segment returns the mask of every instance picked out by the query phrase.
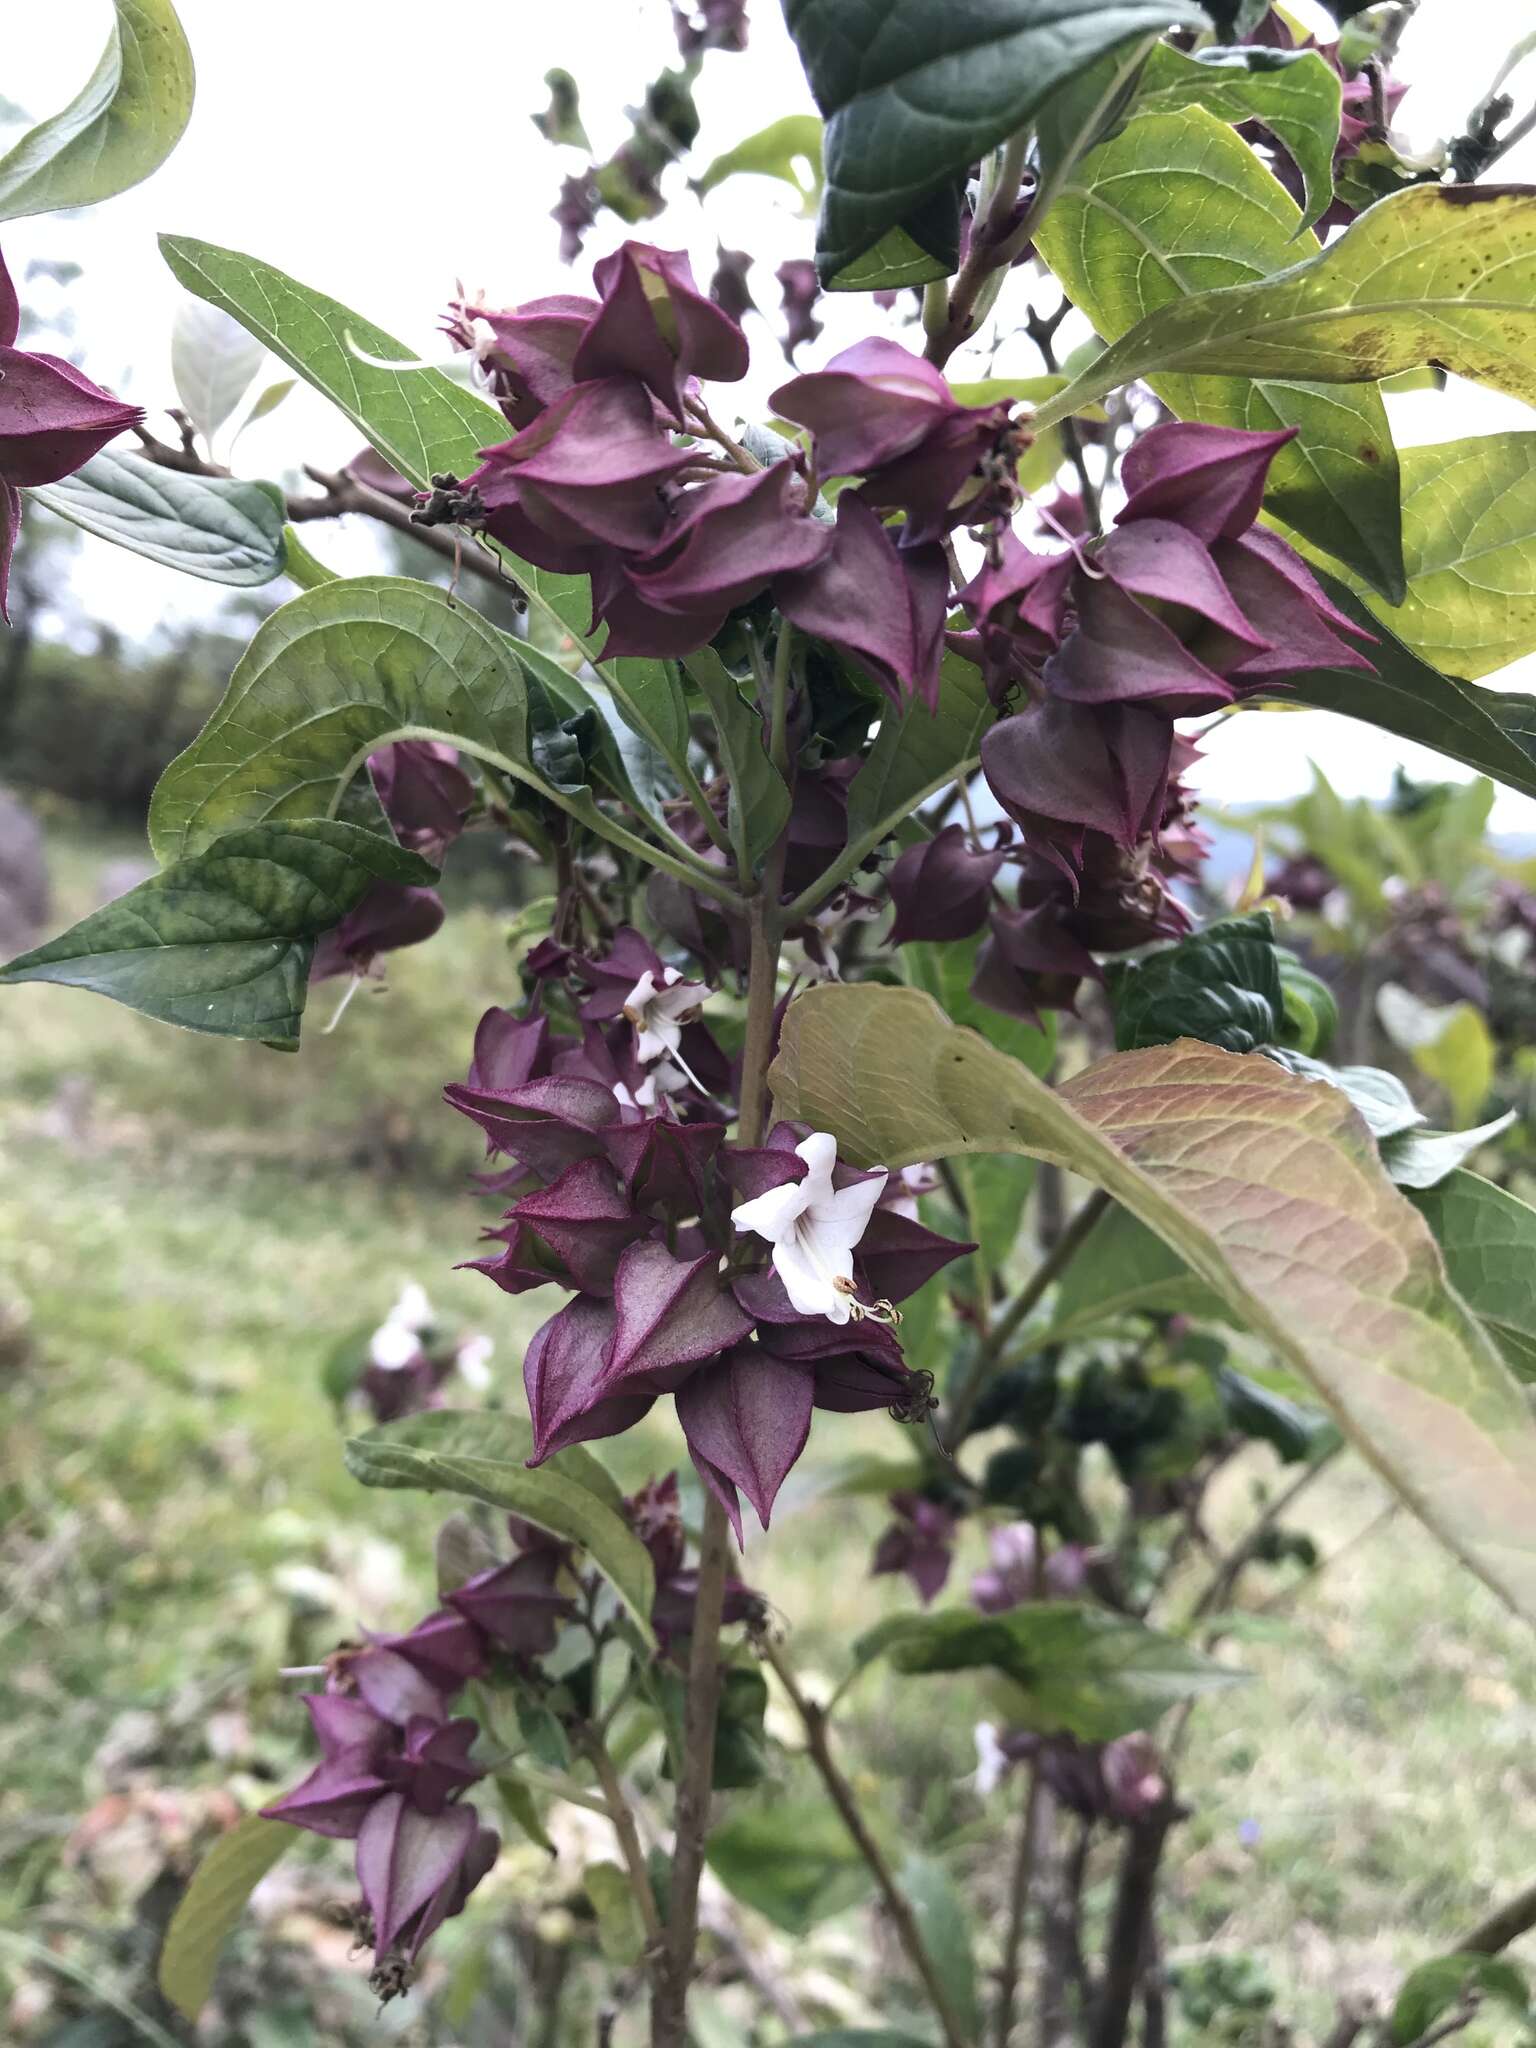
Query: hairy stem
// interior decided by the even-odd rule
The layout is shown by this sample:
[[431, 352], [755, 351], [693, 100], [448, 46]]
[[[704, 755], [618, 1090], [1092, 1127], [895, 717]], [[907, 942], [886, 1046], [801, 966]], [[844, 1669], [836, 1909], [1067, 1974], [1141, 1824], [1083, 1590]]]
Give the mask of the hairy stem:
[[712, 1494], [706, 1495], [684, 1711], [683, 1764], [677, 1790], [672, 1868], [664, 1953], [658, 1962], [651, 2012], [651, 2048], [683, 2048], [687, 2034], [686, 2007], [693, 1973], [698, 1929], [698, 1896], [707, 1840], [720, 1683], [719, 1640], [728, 1557], [729, 1527], [725, 1511]]
[[873, 1877], [902, 1948], [922, 1984], [940, 2026], [946, 2048], [967, 2048], [965, 2033], [939, 1977], [910, 1904], [898, 1886], [884, 1854], [868, 1828], [852, 1790], [831, 1753], [824, 1710], [804, 1695], [780, 1650], [764, 1635], [759, 1641], [759, 1650], [776, 1674], [805, 1729], [808, 1754], [850, 1836]]
[[611, 1756], [598, 1729], [588, 1728], [582, 1734], [581, 1745], [597, 1776], [646, 1933], [648, 1950], [654, 1958], [663, 1952], [665, 1934], [633, 1812]]
[[977, 1354], [975, 1367], [949, 1418], [949, 1439], [958, 1444], [983, 1389], [1010, 1342], [1052, 1284], [1063, 1274], [1112, 1200], [1103, 1190], [1096, 1190], [1087, 1197], [1060, 1238], [1039, 1263], [1009, 1306], [995, 1319]]
[[[664, 1952], [657, 1964], [651, 2012], [651, 2048], [682, 2048], [686, 2038], [686, 2007], [693, 1970], [698, 1928], [698, 1895], [707, 1839], [720, 1685], [719, 1642], [730, 1534], [726, 1511], [711, 1492], [706, 1497], [684, 1710], [683, 1755], [676, 1800], [672, 1873]], [[749, 905], [751, 943], [738, 1142], [747, 1147], [760, 1144], [765, 1119], [767, 1066], [771, 1055], [779, 947], [770, 898], [759, 894]]]

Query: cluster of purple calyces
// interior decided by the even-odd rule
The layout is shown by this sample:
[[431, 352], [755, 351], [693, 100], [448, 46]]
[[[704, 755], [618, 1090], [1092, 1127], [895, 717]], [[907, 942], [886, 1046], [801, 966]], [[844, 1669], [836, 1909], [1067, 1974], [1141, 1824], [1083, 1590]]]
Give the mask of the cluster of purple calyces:
[[624, 1431], [670, 1395], [699, 1474], [740, 1530], [742, 1493], [766, 1526], [777, 1491], [805, 1445], [814, 1408], [927, 1415], [932, 1375], [907, 1366], [895, 1333], [896, 1305], [967, 1249], [919, 1224], [906, 1179], [840, 1163], [831, 1136], [782, 1123], [756, 1148], [727, 1143], [732, 1070], [700, 1015], [709, 989], [686, 980], [637, 932], [622, 929], [599, 957], [568, 954], [543, 978], [525, 1015], [494, 1008], [481, 1019], [468, 1079], [447, 1089], [447, 1100], [479, 1125], [502, 1166], [486, 1184], [513, 1199], [500, 1226], [488, 1233], [498, 1249], [474, 1264], [510, 1294], [554, 1284], [572, 1297], [530, 1340], [523, 1366], [537, 1462], [567, 1445]]
[[[474, 1718], [452, 1712], [457, 1698], [471, 1682], [545, 1688], [538, 1662], [555, 1649], [562, 1628], [590, 1614], [596, 1581], [581, 1578], [579, 1557], [567, 1545], [515, 1516], [507, 1519], [513, 1555], [478, 1572], [443, 1595], [443, 1605], [407, 1632], [342, 1647], [325, 1661], [325, 1690], [305, 1697], [322, 1760], [297, 1786], [263, 1810], [265, 1815], [323, 1836], [354, 1841], [367, 1942], [375, 1949], [374, 1986], [387, 1998], [407, 1989], [422, 1949], [441, 1921], [461, 1911], [470, 1894], [494, 1866], [501, 1843], [466, 1796], [492, 1767], [476, 1756], [482, 1733]], [[651, 1558], [656, 1583], [651, 1622], [664, 1654], [676, 1654], [692, 1632], [699, 1573], [688, 1557], [676, 1474], [649, 1482], [623, 1503], [625, 1517]], [[726, 1582], [723, 1619], [728, 1624], [759, 1622], [766, 1611], [761, 1597], [734, 1576]]]

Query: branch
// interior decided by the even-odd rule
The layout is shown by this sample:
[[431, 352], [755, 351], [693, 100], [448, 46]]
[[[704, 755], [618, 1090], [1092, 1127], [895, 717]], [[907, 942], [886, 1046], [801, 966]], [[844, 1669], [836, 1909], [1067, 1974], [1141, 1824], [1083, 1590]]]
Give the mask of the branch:
[[1138, 1980], [1142, 1972], [1145, 1948], [1155, 1895], [1158, 1869], [1169, 1830], [1186, 1811], [1170, 1798], [1159, 1810], [1130, 1829], [1122, 1860], [1109, 1935], [1105, 1974], [1089, 2035], [1089, 2048], [1123, 2048]]
[[1520, 1936], [1536, 1926], [1536, 1882], [1497, 1908], [1452, 1946], [1451, 1952], [1492, 1956], [1498, 1954]]
[[1261, 1546], [1264, 1538], [1281, 1517], [1342, 1452], [1341, 1444], [1331, 1448], [1314, 1461], [1287, 1487], [1273, 1497], [1244, 1536], [1229, 1552], [1196, 1602], [1189, 1618], [1192, 1623], [1224, 1608], [1241, 1574]]
[[1009, 1917], [1001, 1965], [994, 2024], [995, 2048], [1007, 2048], [1013, 2031], [1022, 1948], [1035, 1872], [1044, 1802], [1050, 1800], [1037, 1766], [1031, 1765], [1028, 1778], [1028, 1789], [1021, 1821], [1011, 1883]]
[[939, 1977], [910, 1904], [898, 1886], [883, 1853], [866, 1824], [853, 1793], [831, 1753], [824, 1710], [804, 1695], [780, 1650], [765, 1633], [758, 1638], [758, 1650], [776, 1674], [805, 1729], [808, 1754], [852, 1840], [869, 1869], [893, 1923], [900, 1945], [923, 1985], [941, 2028], [946, 2048], [967, 2048], [966, 2036]]
[[594, 1768], [614, 1829], [647, 1937], [647, 1950], [654, 1963], [664, 1948], [665, 1934], [633, 1813], [614, 1764], [600, 1733], [591, 1726], [580, 1731], [580, 1745]]

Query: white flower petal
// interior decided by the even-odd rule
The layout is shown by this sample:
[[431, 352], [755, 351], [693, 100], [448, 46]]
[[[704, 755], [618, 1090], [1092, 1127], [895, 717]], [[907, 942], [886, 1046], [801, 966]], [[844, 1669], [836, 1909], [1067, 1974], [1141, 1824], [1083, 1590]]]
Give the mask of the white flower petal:
[[837, 1324], [847, 1323], [850, 1316], [850, 1297], [837, 1289], [829, 1272], [810, 1255], [798, 1232], [775, 1243], [772, 1257], [773, 1263], [793, 1307], [802, 1315], [820, 1315]]
[[775, 1244], [790, 1234], [808, 1206], [804, 1182], [789, 1184], [773, 1189], [734, 1208], [731, 1213], [732, 1226], [739, 1232], [752, 1232]]
[[888, 1175], [882, 1172], [878, 1177], [834, 1192], [828, 1201], [818, 1206], [816, 1213], [817, 1226], [852, 1251], [864, 1236], [872, 1213], [884, 1189]]
[[796, 1154], [807, 1163], [808, 1172], [801, 1185], [806, 1191], [809, 1199], [813, 1204], [828, 1199], [832, 1192], [831, 1175], [836, 1163], [836, 1140], [830, 1133], [815, 1132], [795, 1147]]
[[413, 1364], [420, 1355], [421, 1348], [417, 1333], [403, 1324], [390, 1320], [375, 1330], [369, 1344], [369, 1359], [375, 1367], [386, 1370], [399, 1370]]

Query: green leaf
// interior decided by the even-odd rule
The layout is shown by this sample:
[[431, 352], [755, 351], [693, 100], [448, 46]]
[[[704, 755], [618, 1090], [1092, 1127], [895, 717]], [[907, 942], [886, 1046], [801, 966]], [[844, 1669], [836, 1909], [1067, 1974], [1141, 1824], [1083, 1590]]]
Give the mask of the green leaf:
[[986, 152], [1029, 124], [1055, 93], [1106, 53], [1172, 26], [1205, 27], [1203, 11], [1180, 0], [993, 0], [969, 9], [935, 7], [930, 0], [786, 0], [785, 16], [827, 127], [824, 142], [826, 188], [818, 234], [817, 267], [824, 281], [833, 280], [940, 187], [961, 177]]
[[1529, 2017], [1530, 1999], [1525, 1973], [1515, 1964], [1502, 1958], [1478, 1954], [1454, 1954], [1437, 1958], [1416, 1968], [1402, 1985], [1389, 2022], [1389, 2038], [1396, 2045], [1416, 2042], [1443, 2016], [1458, 2008], [1467, 1992], [1475, 1993], [1483, 2004], [1495, 2003], [1523, 2019]]
[[1210, 291], [1163, 306], [1118, 339], [1070, 389], [1041, 409], [1048, 425], [1138, 376], [1157, 383], [1169, 375], [1270, 378], [1344, 384], [1382, 379], [1428, 363], [1536, 404], [1536, 190], [1522, 187], [1425, 184], [1374, 205], [1320, 253], [1266, 280]]
[[1536, 1616], [1536, 1423], [1496, 1350], [1452, 1291], [1429, 1230], [1384, 1174], [1369, 1135], [1338, 1091], [1300, 1081], [1269, 1060], [1187, 1043], [1106, 1058], [1056, 1091], [948, 1020], [919, 992], [864, 985], [821, 986], [791, 1004], [771, 1077], [778, 1113], [833, 1133], [851, 1163], [896, 1166], [968, 1151], [1016, 1151], [1051, 1160], [1103, 1187], [1144, 1222], [1323, 1399], [1354, 1443], [1460, 1557], [1522, 1613]]
[[388, 370], [366, 360], [367, 355], [405, 362], [412, 358], [404, 345], [342, 304], [303, 285], [261, 260], [188, 237], [160, 236], [160, 248], [177, 279], [198, 298], [224, 310], [348, 416], [384, 458], [422, 489], [434, 473], [466, 474], [477, 465], [479, 448], [507, 439], [506, 422], [492, 406], [436, 369]]
[[80, 94], [64, 109], [29, 131], [0, 161], [0, 221], [101, 201], [142, 181], [170, 154], [190, 119], [194, 85], [192, 56], [170, 0], [116, 0], [109, 38], [97, 67]]
[[887, 229], [873, 245], [823, 279], [828, 290], [843, 292], [911, 288], [946, 279], [959, 268], [960, 209], [957, 183], [947, 182], [936, 188], [897, 224]]
[[710, 1831], [706, 1854], [709, 1865], [726, 1889], [788, 1934], [802, 1935], [818, 1922], [862, 1899], [870, 1880], [862, 1858], [835, 1812], [825, 1801], [781, 1797], [768, 1804], [744, 1806], [730, 1813]]
[[[480, 449], [506, 440], [507, 424], [496, 409], [434, 368], [385, 369], [368, 357], [408, 363], [411, 353], [388, 333], [342, 305], [255, 258], [186, 237], [162, 236], [159, 245], [173, 273], [190, 292], [227, 312], [352, 420], [381, 455], [417, 486], [425, 489], [434, 473], [469, 474], [478, 464]], [[585, 629], [591, 610], [588, 578], [545, 572], [499, 548], [510, 575], [576, 650], [595, 660], [596, 650]], [[650, 686], [651, 673], [665, 665], [647, 661], [619, 661], [607, 676], [621, 705]]]
[[1536, 797], [1536, 696], [1490, 690], [1443, 675], [1411, 653], [1340, 581], [1324, 575], [1320, 579], [1330, 599], [1374, 633], [1378, 644], [1369, 650], [1374, 672], [1311, 671], [1286, 680], [1285, 700], [1349, 716], [1399, 737], [1424, 744], [1526, 795]]
[[1105, 1212], [1066, 1269], [1056, 1293], [1053, 1319], [1047, 1333], [1050, 1342], [1064, 1342], [1099, 1328], [1128, 1313], [1185, 1314], [1202, 1320], [1230, 1318], [1224, 1301], [1198, 1279], [1158, 1235], [1116, 1203]]
[[1388, 1037], [1409, 1055], [1416, 1067], [1445, 1093], [1458, 1124], [1470, 1121], [1486, 1101], [1494, 1080], [1496, 1051], [1487, 1022], [1475, 1005], [1465, 1001], [1444, 1005], [1431, 1004], [1398, 984], [1388, 983], [1377, 992], [1377, 1012]]
[[[1037, 244], [1073, 300], [1113, 344], [1065, 394], [1044, 400], [1037, 418], [1063, 417], [1096, 380], [1106, 392], [1117, 380], [1101, 369], [1120, 353], [1121, 338], [1218, 296], [1212, 288], [1257, 284], [1294, 262], [1301, 217], [1295, 203], [1244, 142], [1215, 116], [1194, 105], [1178, 114], [1142, 115], [1079, 163], [1038, 233]], [[1294, 383], [1283, 374], [1179, 377], [1149, 367], [1137, 370], [1178, 417], [1251, 430], [1300, 429], [1297, 439], [1276, 453], [1264, 501], [1275, 515], [1394, 599], [1404, 592], [1397, 461], [1383, 403], [1377, 391], [1347, 392]]]
[[1458, 1169], [1436, 1186], [1410, 1196], [1439, 1243], [1452, 1284], [1486, 1328], [1514, 1371], [1525, 1381], [1536, 1381], [1536, 1209], [1485, 1179]]
[[1283, 946], [1275, 949], [1283, 1000], [1283, 1018], [1279, 1038], [1281, 1045], [1309, 1055], [1326, 1053], [1339, 1025], [1338, 1005], [1328, 984], [1304, 966], [1298, 956]]
[[283, 495], [271, 485], [231, 478], [205, 477], [171, 470], [132, 454], [106, 450], [60, 481], [33, 489], [27, 494], [52, 512], [91, 533], [173, 569], [229, 586], [250, 587], [266, 584], [284, 571]]
[[1226, 1364], [1217, 1373], [1217, 1383], [1223, 1406], [1233, 1426], [1249, 1437], [1270, 1444], [1284, 1463], [1298, 1462], [1315, 1454], [1320, 1437], [1334, 1435], [1332, 1427], [1317, 1411], [1300, 1406], [1280, 1392]]
[[183, 408], [210, 447], [215, 433], [234, 411], [260, 368], [266, 353], [264, 345], [226, 311], [192, 298], [179, 306], [172, 329], [171, 352], [172, 377]]
[[552, 1856], [558, 1853], [556, 1846], [548, 1834], [534, 1794], [526, 1782], [507, 1771], [495, 1776], [494, 1782], [499, 1802], [508, 1820], [539, 1847]]
[[1358, 592], [1369, 612], [1414, 654], [1445, 674], [1473, 683], [1536, 650], [1536, 433], [1504, 433], [1402, 451], [1402, 519], [1407, 591], [1401, 606], [1390, 606], [1367, 590]]
[[1235, 1053], [1247, 1053], [1277, 1041], [1284, 1027], [1285, 1003], [1271, 919], [1266, 911], [1219, 921], [1173, 945], [1110, 966], [1108, 985], [1118, 1051], [1169, 1043], [1180, 1037], [1196, 1039]]
[[931, 2043], [911, 2034], [883, 2028], [869, 2029], [851, 2028], [826, 2030], [798, 2036], [784, 2044], [784, 2048], [933, 2048]]
[[511, 646], [526, 675], [531, 693], [539, 687], [569, 715], [592, 714], [591, 731], [586, 741], [590, 764], [608, 789], [645, 817], [658, 821], [664, 817], [664, 804], [676, 793], [663, 755], [618, 714], [614, 698], [604, 681], [589, 682], [571, 673], [528, 642], [518, 641]]
[[[746, 1789], [761, 1783], [768, 1774], [769, 1761], [764, 1722], [768, 1699], [767, 1683], [761, 1670], [754, 1665], [731, 1665], [724, 1668], [715, 1737], [711, 1783], [714, 1790]], [[667, 1730], [668, 1756], [662, 1767], [662, 1777], [670, 1782], [676, 1777], [672, 1757], [681, 1748], [685, 1717], [685, 1683], [680, 1669], [662, 1662], [649, 1673], [646, 1685]]]
[[944, 1864], [932, 1857], [913, 1853], [906, 1858], [896, 1875], [896, 1883], [909, 1902], [938, 1981], [967, 2038], [977, 2037], [981, 2023], [974, 1950], [966, 1904]]
[[323, 584], [342, 580], [308, 551], [292, 524], [282, 527], [283, 559], [283, 571], [303, 590], [312, 590]]
[[600, 1466], [601, 1482], [593, 1482], [594, 1459], [579, 1450], [561, 1452], [535, 1469], [526, 1466], [533, 1447], [531, 1428], [518, 1417], [469, 1411], [435, 1410], [378, 1428], [346, 1442], [343, 1452], [349, 1472], [364, 1485], [450, 1492], [489, 1502], [581, 1547], [617, 1590], [647, 1646], [654, 1646], [649, 1617], [654, 1597], [654, 1574], [649, 1555], [611, 1503], [613, 1483]]
[[744, 873], [753, 873], [779, 837], [790, 811], [790, 794], [764, 743], [762, 715], [727, 669], [714, 647], [707, 647], [685, 659], [684, 667], [707, 701], [720, 740], [723, 771], [730, 786], [729, 831]]
[[42, 981], [92, 990], [155, 1018], [201, 1032], [263, 1041], [285, 1050], [297, 1048], [315, 939], [338, 924], [378, 880], [417, 884], [436, 880], [436, 869], [384, 837], [336, 820], [307, 820], [253, 827], [230, 835], [148, 879], [55, 939], [0, 968], [0, 985]]
[[692, 188], [701, 199], [730, 177], [745, 174], [769, 176], [789, 184], [806, 203], [806, 211], [813, 210], [820, 193], [822, 181], [822, 122], [810, 114], [791, 114], [779, 118], [712, 160]]
[[1300, 226], [1311, 226], [1326, 211], [1333, 194], [1333, 154], [1340, 133], [1341, 88], [1338, 74], [1317, 51], [1264, 48], [1211, 49], [1192, 56], [1163, 43], [1151, 51], [1135, 103], [1135, 115], [1178, 112], [1195, 104], [1233, 126], [1252, 121], [1262, 122], [1292, 157], [1303, 178], [1304, 202]]
[[287, 1824], [251, 1814], [222, 1836], [202, 1859], [168, 1926], [158, 1962], [158, 1985], [165, 1998], [189, 2021], [196, 2020], [212, 1989], [220, 1951], [237, 1924], [255, 1887], [296, 1839], [296, 1831]]
[[1038, 1602], [993, 1618], [965, 1609], [893, 1616], [853, 1645], [857, 1665], [883, 1654], [899, 1673], [923, 1675], [961, 1670], [991, 1670], [1009, 1681], [1009, 1714], [1014, 1723], [1045, 1733], [1067, 1732], [1084, 1741], [1108, 1741], [1147, 1726], [1172, 1704], [1241, 1682], [1243, 1676], [1128, 1617], [1074, 1602]]
[[527, 707], [523, 672], [509, 642], [468, 606], [434, 586], [403, 578], [371, 577], [329, 581], [288, 602], [263, 623], [234, 670], [225, 696], [195, 741], [165, 769], [150, 804], [150, 843], [160, 860], [201, 851], [226, 832], [261, 821], [322, 816], [333, 810], [373, 749], [406, 731], [427, 729], [446, 741], [489, 748], [517, 764], [527, 761]]
[[848, 791], [849, 846], [870, 850], [950, 780], [975, 771], [982, 737], [996, 718], [978, 667], [949, 651], [943, 657], [939, 702], [936, 714], [917, 701], [900, 714], [888, 710], [882, 718], [878, 737]]
[[639, 1961], [645, 1950], [646, 1936], [639, 1906], [625, 1870], [613, 1861], [588, 1864], [583, 1874], [583, 1885], [596, 1918], [599, 1946], [605, 1961], [618, 1968], [630, 1968]]
[[1382, 1146], [1382, 1159], [1395, 1183], [1403, 1188], [1431, 1189], [1513, 1125], [1518, 1115], [1513, 1110], [1480, 1126], [1456, 1132], [1414, 1130]]

